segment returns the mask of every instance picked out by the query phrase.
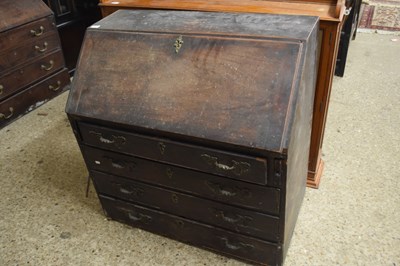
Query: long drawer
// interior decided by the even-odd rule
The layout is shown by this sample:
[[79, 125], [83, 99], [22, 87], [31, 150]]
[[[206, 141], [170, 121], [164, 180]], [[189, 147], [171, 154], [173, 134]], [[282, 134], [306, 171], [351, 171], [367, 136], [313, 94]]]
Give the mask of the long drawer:
[[257, 239], [241, 235], [211, 226], [186, 219], [155, 210], [117, 200], [99, 194], [99, 198], [106, 213], [112, 219], [162, 235], [169, 237], [191, 244], [218, 252], [223, 253], [246, 260], [266, 265], [276, 265], [282, 255], [282, 249], [280, 245]]
[[81, 145], [82, 152], [87, 166], [90, 170], [96, 170], [165, 187], [230, 204], [257, 210], [270, 214], [279, 215], [280, 207], [280, 190], [275, 188], [265, 187], [221, 177], [153, 161], [112, 152]]
[[1, 102], [0, 103], [0, 128], [4, 126], [19, 116], [34, 109], [61, 92], [69, 83], [69, 75], [67, 69], [64, 69], [51, 76], [39, 83]]
[[0, 85], [2, 89], [2, 93], [0, 95], [0, 100], [5, 98], [10, 95], [18, 91], [28, 85], [33, 83], [38, 80], [55, 72], [60, 69], [64, 66], [64, 62], [63, 55], [61, 50], [56, 50], [56, 51], [38, 59], [33, 62], [11, 72], [4, 75], [0, 77]]
[[183, 217], [209, 224], [274, 242], [280, 241], [279, 218], [272, 216], [231, 206], [224, 204], [161, 188], [130, 180], [94, 171], [92, 171], [91, 176], [94, 181], [98, 194], [103, 194], [126, 200]]
[[19, 44], [28, 40], [32, 40], [40, 37], [49, 32], [54, 31], [58, 31], [54, 22], [53, 16], [48, 16], [50, 17], [43, 18], [21, 26], [4, 32], [0, 33], [0, 51], [7, 50]]
[[6, 51], [0, 55], [0, 73], [12, 68], [16, 67], [21, 64], [26, 62], [26, 61], [52, 51], [60, 47], [59, 38], [56, 31], [55, 31], [50, 34], [47, 34], [39, 38], [33, 39], [18, 45], [16, 48]]
[[165, 139], [155, 138], [107, 128], [83, 123], [79, 123], [80, 132], [83, 142], [90, 145], [154, 160], [160, 161], [185, 167], [231, 178], [264, 185], [267, 184], [267, 160], [262, 158], [253, 157], [216, 150], [198, 146], [190, 145]]

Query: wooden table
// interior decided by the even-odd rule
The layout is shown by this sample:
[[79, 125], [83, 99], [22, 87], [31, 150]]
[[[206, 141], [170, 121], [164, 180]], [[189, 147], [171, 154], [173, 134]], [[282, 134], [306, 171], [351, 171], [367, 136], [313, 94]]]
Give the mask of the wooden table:
[[308, 187], [318, 188], [323, 169], [324, 163], [321, 156], [325, 125], [328, 109], [333, 77], [334, 73], [339, 42], [345, 8], [345, 4], [344, 0], [277, 1], [237, 0], [231, 0], [227, 1], [221, 0], [188, 0], [184, 1], [174, 0], [121, 0], [117, 1], [111, 0], [100, 0], [100, 6], [104, 17], [120, 9], [151, 9], [204, 11], [225, 12], [244, 12], [317, 16], [320, 18], [320, 32], [319, 36], [320, 40], [318, 74], [314, 101], [312, 130], [307, 183]]

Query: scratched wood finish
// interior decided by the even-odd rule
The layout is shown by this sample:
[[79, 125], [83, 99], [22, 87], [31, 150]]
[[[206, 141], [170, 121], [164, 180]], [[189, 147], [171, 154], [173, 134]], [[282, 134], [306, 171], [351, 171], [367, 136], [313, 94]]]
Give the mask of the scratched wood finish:
[[64, 91], [70, 83], [65, 71], [65, 65], [57, 30], [54, 22], [54, 18], [50, 9], [41, 0], [22, 0], [18, 1], [6, 0], [0, 1], [0, 36], [0, 129], [16, 119], [38, 107], [42, 104]]
[[87, 30], [66, 108], [75, 135], [105, 212], [110, 218], [188, 243], [254, 263], [265, 265], [281, 265], [288, 248], [305, 190], [316, 72], [318, 18], [299, 16], [170, 11], [118, 11]]
[[344, 20], [345, 0], [313, 0], [297, 1], [286, 0], [282, 1], [258, 0], [232, 0], [228, 1], [222, 0], [187, 0], [183, 1], [171, 0], [150, 1], [142, 0], [122, 0], [118, 1], [106, 0], [100, 0], [100, 5], [103, 17], [107, 16], [120, 9], [148, 9], [181, 10], [210, 11], [219, 12], [243, 12], [275, 14], [308, 15], [317, 16], [320, 18], [320, 48], [318, 72], [314, 101], [313, 119], [307, 183], [309, 187], [318, 188], [323, 169], [324, 164], [321, 158], [324, 132], [328, 109], [331, 90], [340, 38], [340, 33]]

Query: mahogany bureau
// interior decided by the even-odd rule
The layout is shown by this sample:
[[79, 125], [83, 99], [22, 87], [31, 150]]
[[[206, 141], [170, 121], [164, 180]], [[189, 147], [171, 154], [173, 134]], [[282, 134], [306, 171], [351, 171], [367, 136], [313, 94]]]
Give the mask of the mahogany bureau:
[[59, 36], [54, 23], [54, 18], [50, 9], [40, 0], [0, 0], [0, 7], [0, 127], [1, 128], [27, 112], [31, 111], [62, 92], [70, 82], [68, 72], [65, 67], [64, 60], [60, 46]]
[[305, 191], [316, 72], [318, 17], [276, 15], [162, 11], [136, 11], [120, 10], [92, 26], [87, 30], [66, 108], [73, 130], [106, 215], [111, 218], [143, 229], [249, 262], [266, 265], [282, 265], [286, 253]]

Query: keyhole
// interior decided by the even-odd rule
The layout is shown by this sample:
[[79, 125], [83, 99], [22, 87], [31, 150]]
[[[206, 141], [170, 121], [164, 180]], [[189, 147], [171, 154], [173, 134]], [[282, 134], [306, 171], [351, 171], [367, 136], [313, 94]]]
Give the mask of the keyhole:
[[164, 155], [165, 150], [166, 146], [164, 143], [160, 142], [159, 145], [159, 147], [161, 155]]
[[184, 226], [184, 222], [181, 220], [176, 220], [176, 224], [180, 227], [183, 228]]
[[173, 172], [170, 168], [167, 168], [166, 170], [166, 174], [168, 178], [172, 178]]
[[174, 203], [178, 203], [178, 196], [176, 194], [172, 194], [171, 199], [172, 197], [172, 200]]

